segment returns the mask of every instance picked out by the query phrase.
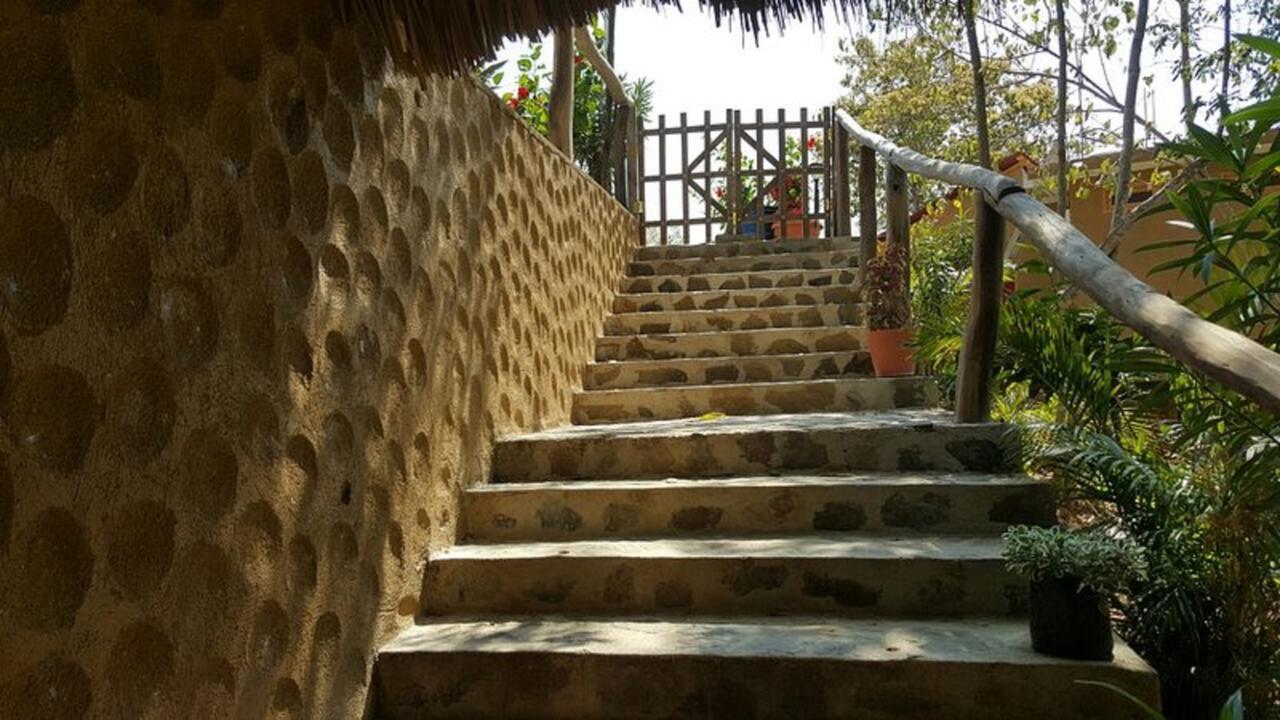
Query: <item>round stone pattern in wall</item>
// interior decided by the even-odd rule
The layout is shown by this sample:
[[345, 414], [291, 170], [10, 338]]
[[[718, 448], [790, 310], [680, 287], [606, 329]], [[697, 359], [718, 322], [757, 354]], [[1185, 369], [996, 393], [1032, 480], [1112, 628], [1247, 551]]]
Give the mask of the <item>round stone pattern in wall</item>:
[[100, 410], [91, 388], [82, 375], [76, 371], [60, 365], [42, 365], [22, 375], [6, 407], [5, 418], [16, 445], [27, 452], [44, 467], [66, 473], [73, 472], [81, 467], [97, 428]]
[[18, 554], [11, 573], [7, 573], [3, 605], [19, 625], [36, 630], [47, 631], [71, 627], [90, 585], [94, 570], [94, 556], [88, 544], [83, 526], [67, 511], [61, 508], [48, 508], [37, 515], [25, 531], [15, 549]]
[[45, 147], [67, 129], [78, 101], [78, 94], [66, 45], [58, 26], [52, 19], [33, 22], [14, 24], [0, 32], [0, 119], [0, 152], [12, 150], [35, 150]]
[[66, 310], [72, 282], [72, 253], [67, 231], [61, 219], [46, 201], [27, 195], [18, 195], [0, 207], [0, 300], [7, 316], [20, 332], [31, 334], [42, 332], [61, 320]]

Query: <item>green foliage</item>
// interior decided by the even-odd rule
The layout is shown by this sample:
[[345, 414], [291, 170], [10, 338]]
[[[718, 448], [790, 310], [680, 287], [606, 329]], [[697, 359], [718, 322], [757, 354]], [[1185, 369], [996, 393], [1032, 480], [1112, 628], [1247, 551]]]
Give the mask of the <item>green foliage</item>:
[[956, 379], [956, 365], [962, 343], [972, 280], [973, 222], [967, 215], [960, 213], [951, 221], [935, 221], [927, 217], [912, 226], [912, 274], [911, 301], [912, 313], [917, 329], [915, 356], [923, 371], [933, 375], [946, 398], [952, 396]]
[[1097, 531], [1071, 531], [1061, 528], [1047, 528], [1028, 526], [1013, 526], [1004, 533], [1005, 548], [1004, 555], [1008, 569], [1033, 581], [1071, 578], [1079, 580], [1081, 585], [1105, 596], [1110, 596], [1124, 591], [1133, 582], [1146, 576], [1147, 568], [1142, 548], [1129, 538], [1109, 536]]
[[[573, 134], [575, 162], [606, 186], [611, 179], [609, 151], [614, 128], [615, 110], [602, 79], [581, 54], [575, 56], [574, 73], [574, 103]], [[525, 54], [515, 60], [517, 75], [514, 89], [502, 91], [507, 79], [507, 62], [495, 63], [479, 71], [478, 76], [495, 92], [501, 92], [502, 99], [513, 112], [545, 137], [548, 133], [550, 95], [553, 73], [544, 60], [544, 44], [534, 42]], [[629, 82], [624, 74], [619, 75], [641, 121], [647, 119], [652, 109], [653, 82], [644, 78]], [[597, 46], [603, 52], [606, 36], [597, 19], [592, 19], [591, 32]]]
[[[1208, 718], [1231, 692], [1244, 684], [1249, 707], [1260, 707], [1280, 697], [1280, 441], [1280, 426], [1237, 397], [1191, 373], [1095, 308], [1063, 308], [1054, 294], [1019, 293], [1004, 303], [996, 364], [996, 415], [1022, 424], [1027, 470], [1053, 481], [1074, 525], [1132, 539], [1141, 547], [1150, 571], [1112, 600], [1122, 619], [1117, 629], [1160, 673], [1165, 704], [1174, 718]], [[953, 367], [961, 346], [964, 310], [947, 319], [921, 323], [916, 354]]]
[[[974, 89], [971, 67], [955, 49], [963, 46], [962, 29], [951, 13], [936, 13], [920, 31], [881, 44], [866, 35], [841, 43], [838, 61], [847, 71], [842, 83], [848, 92], [837, 103], [852, 114], [860, 124], [904, 146], [924, 151], [933, 158], [970, 163], [977, 159], [976, 122], [973, 115]], [[1054, 88], [1048, 80], [1011, 74], [1015, 50], [984, 58], [993, 156], [997, 158], [1012, 152], [1024, 152], [1034, 157], [1047, 156], [1052, 138], [1052, 121], [1056, 100]], [[945, 190], [936, 183], [922, 181], [919, 188], [926, 200], [936, 199]]]

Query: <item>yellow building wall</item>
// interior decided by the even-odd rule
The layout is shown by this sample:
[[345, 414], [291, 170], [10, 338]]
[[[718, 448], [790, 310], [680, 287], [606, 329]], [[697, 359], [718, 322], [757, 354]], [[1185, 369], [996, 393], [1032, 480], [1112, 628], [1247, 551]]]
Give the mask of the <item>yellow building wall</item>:
[[347, 26], [330, 15], [328, 0], [5, 0], [0, 6], [0, 565], [0, 716], [16, 718], [350, 718], [363, 714], [375, 648], [415, 617], [426, 554], [454, 542], [459, 490], [486, 479], [494, 437], [567, 423], [572, 394], [639, 230], [632, 216], [470, 79], [410, 79], [391, 70], [367, 28]]

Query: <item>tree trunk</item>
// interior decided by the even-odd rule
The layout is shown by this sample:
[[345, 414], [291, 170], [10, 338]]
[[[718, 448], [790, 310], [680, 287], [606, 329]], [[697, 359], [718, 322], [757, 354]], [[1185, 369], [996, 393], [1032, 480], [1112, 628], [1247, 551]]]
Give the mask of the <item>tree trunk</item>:
[[1219, 102], [1221, 117], [1225, 118], [1229, 113], [1229, 95], [1231, 76], [1231, 55], [1232, 33], [1231, 27], [1232, 21], [1232, 7], [1231, 0], [1224, 0], [1222, 8], [1224, 23], [1222, 82], [1221, 94]]
[[1065, 0], [1055, 0], [1056, 7], [1059, 61], [1057, 83], [1057, 115], [1056, 119], [1057, 143], [1057, 210], [1064, 218], [1068, 216], [1069, 206], [1069, 195], [1067, 157], [1067, 72], [1068, 68], [1067, 41], [1067, 30], [1065, 14]]
[[556, 29], [554, 35], [553, 74], [548, 113], [549, 138], [553, 145], [573, 159], [574, 75], [574, 44], [572, 27], [565, 26]]
[[1190, 14], [1190, 0], [1178, 0], [1179, 14], [1179, 37], [1181, 70], [1180, 75], [1184, 106], [1185, 123], [1188, 129], [1194, 124], [1196, 117], [1196, 108], [1194, 103], [1192, 87], [1192, 72], [1190, 56], [1192, 32]]
[[958, 10], [965, 27], [970, 57], [970, 62], [973, 72], [978, 148], [978, 162], [981, 167], [990, 169], [992, 165], [988, 119], [986, 89], [982, 56], [977, 34], [976, 18], [972, 0], [958, 0]]
[[1142, 53], [1148, 17], [1149, 0], [1139, 0], [1137, 7], [1127, 72], [1125, 99], [1122, 120], [1122, 137], [1120, 153], [1117, 162], [1117, 173], [1111, 229], [1119, 228], [1126, 215], [1126, 207], [1130, 192], [1135, 135], [1135, 119], [1138, 90], [1142, 68]]

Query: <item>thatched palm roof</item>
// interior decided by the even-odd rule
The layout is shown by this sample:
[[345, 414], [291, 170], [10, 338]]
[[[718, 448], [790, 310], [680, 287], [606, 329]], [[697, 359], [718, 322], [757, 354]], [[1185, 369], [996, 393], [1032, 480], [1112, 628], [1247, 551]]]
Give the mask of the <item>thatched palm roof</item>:
[[[615, 4], [681, 8], [679, 0], [541, 0], [333, 0], [346, 16], [365, 16], [371, 19], [396, 60], [406, 65], [428, 71], [460, 72], [491, 56], [509, 39], [540, 34], [562, 25], [581, 25], [595, 14]], [[798, 21], [809, 20], [821, 24], [825, 10], [843, 16], [849, 13], [887, 16], [891, 11], [905, 7], [911, 0], [687, 0], [713, 15], [717, 23], [734, 23], [754, 35]]]

